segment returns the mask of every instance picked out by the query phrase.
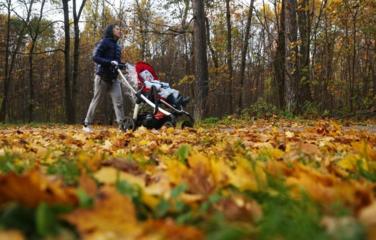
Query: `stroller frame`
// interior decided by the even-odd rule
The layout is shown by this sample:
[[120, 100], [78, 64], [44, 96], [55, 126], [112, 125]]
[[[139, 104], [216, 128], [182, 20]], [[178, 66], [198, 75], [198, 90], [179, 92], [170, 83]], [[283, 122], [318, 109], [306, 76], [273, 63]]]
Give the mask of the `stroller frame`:
[[127, 79], [122, 72], [119, 67], [126, 68], [126, 64], [120, 64], [117, 66], [117, 70], [121, 78], [120, 79], [121, 83], [128, 88], [131, 92], [142, 100], [140, 104], [136, 101], [134, 108], [132, 117], [126, 117], [122, 126], [123, 130], [135, 130], [137, 126], [137, 122], [140, 110], [141, 104], [145, 103], [150, 106], [153, 110], [155, 112], [159, 111], [170, 118], [170, 121], [166, 122], [164, 125], [171, 127], [175, 127], [177, 124], [176, 117], [179, 116], [184, 115], [188, 117], [190, 121], [185, 121], [181, 123], [181, 128], [188, 127], [193, 127], [194, 121], [193, 117], [187, 112], [182, 109], [184, 108], [178, 109], [176, 108], [163, 99], [158, 99], [161, 103], [172, 111], [168, 111], [154, 103], [143, 94], [135, 89], [130, 83]]

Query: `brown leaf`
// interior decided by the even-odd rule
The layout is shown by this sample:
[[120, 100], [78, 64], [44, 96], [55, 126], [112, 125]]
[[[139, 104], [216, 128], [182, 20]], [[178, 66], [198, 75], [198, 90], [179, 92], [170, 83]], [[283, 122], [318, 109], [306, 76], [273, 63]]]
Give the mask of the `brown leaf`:
[[203, 165], [195, 165], [186, 173], [184, 173], [185, 178], [189, 186], [189, 192], [196, 194], [202, 194], [206, 196], [213, 192], [216, 186], [213, 177], [208, 169]]
[[367, 227], [367, 231], [368, 239], [376, 239], [376, 202], [373, 202], [372, 204], [362, 209], [359, 214], [359, 221]]
[[125, 159], [115, 158], [107, 160], [106, 160], [102, 162], [102, 166], [112, 166], [115, 168], [128, 173], [135, 175], [140, 175], [144, 172], [142, 170], [136, 162]]
[[359, 219], [364, 225], [368, 226], [372, 226], [376, 227], [376, 202], [373, 202], [372, 204], [362, 209], [359, 213]]
[[313, 155], [320, 154], [320, 150], [316, 145], [308, 143], [301, 143], [300, 146], [301, 151], [305, 154], [309, 155]]
[[217, 209], [224, 213], [224, 215], [227, 219], [232, 220], [239, 220], [256, 222], [257, 221], [262, 217], [262, 210], [259, 204], [255, 201], [249, 201], [241, 197], [237, 197], [233, 198], [228, 198], [220, 201], [216, 206]]
[[94, 197], [96, 196], [97, 192], [97, 185], [93, 178], [87, 175], [88, 174], [83, 174], [82, 176], [81, 174], [79, 181], [79, 185], [89, 196]]

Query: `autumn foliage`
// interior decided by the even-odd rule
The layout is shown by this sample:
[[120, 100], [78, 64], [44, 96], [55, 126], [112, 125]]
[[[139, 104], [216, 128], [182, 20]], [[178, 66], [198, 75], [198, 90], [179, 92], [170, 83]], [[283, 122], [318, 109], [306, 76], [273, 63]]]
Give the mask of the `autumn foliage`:
[[0, 239], [244, 239], [370, 239], [376, 238], [376, 203], [375, 198], [376, 184], [376, 138], [374, 125], [355, 125], [333, 121], [258, 120], [254, 122], [237, 122], [230, 124], [225, 121], [219, 123], [202, 125], [192, 129], [163, 128], [159, 130], [149, 130], [141, 128], [133, 132], [122, 133], [116, 130], [98, 126], [93, 134], [84, 134], [78, 126], [67, 126], [63, 125], [8, 127], [1, 129], [0, 146], [0, 214]]

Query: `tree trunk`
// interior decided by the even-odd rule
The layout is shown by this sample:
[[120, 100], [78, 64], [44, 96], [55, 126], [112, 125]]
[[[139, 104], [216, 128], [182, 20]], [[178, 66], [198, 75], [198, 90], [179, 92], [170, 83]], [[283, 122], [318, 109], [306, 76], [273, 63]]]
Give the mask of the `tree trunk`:
[[206, 42], [205, 25], [205, 15], [204, 4], [202, 0], [192, 0], [193, 13], [194, 17], [194, 58], [195, 64], [196, 86], [196, 91], [195, 95], [196, 99], [195, 116], [197, 120], [201, 120], [205, 116], [206, 112], [206, 105], [208, 93], [208, 71]]
[[32, 45], [29, 52], [29, 92], [28, 111], [28, 122], [32, 122], [33, 120], [34, 99], [34, 95], [33, 76], [33, 54], [35, 46], [35, 42], [33, 38], [32, 41]]
[[210, 27], [209, 23], [208, 18], [204, 19], [206, 20], [206, 31], [208, 44], [209, 50], [210, 50], [213, 62], [215, 68], [218, 69], [219, 67], [218, 57], [216, 52], [213, 47], [211, 43], [210, 36]]
[[8, 110], [10, 85], [12, 80], [13, 69], [15, 64], [16, 57], [21, 46], [24, 36], [26, 27], [30, 20], [32, 9], [35, 0], [30, 0], [27, 10], [27, 15], [26, 19], [24, 19], [22, 28], [19, 33], [14, 50], [15, 51], [11, 54], [10, 65], [9, 62], [10, 32], [10, 24], [11, 18], [10, 14], [12, 10], [11, 7], [11, 0], [9, 0], [7, 8], [8, 13], [7, 18], [8, 21], [7, 26], [6, 55], [5, 53], [6, 60], [5, 65], [6, 72], [5, 70], [4, 89], [4, 97], [1, 103], [0, 116], [0, 122], [4, 122], [7, 120]]
[[86, 0], [83, 0], [80, 7], [78, 13], [77, 11], [76, 4], [76, 0], [73, 0], [73, 8], [74, 30], [74, 42], [73, 63], [73, 67], [72, 88], [71, 94], [72, 98], [72, 113], [71, 117], [74, 122], [76, 121], [76, 114], [77, 94], [78, 90], [77, 87], [78, 75], [80, 70], [79, 66], [80, 48], [80, 34], [79, 23], [80, 17], [84, 7]]
[[33, 28], [31, 26], [29, 29], [29, 33], [31, 37], [31, 47], [29, 53], [29, 91], [28, 112], [28, 122], [32, 122], [34, 120], [33, 117], [34, 105], [35, 101], [34, 98], [33, 69], [34, 68], [33, 63], [33, 58], [34, 50], [36, 46], [36, 43], [40, 33], [40, 24], [43, 16], [43, 12], [45, 3], [45, 0], [42, 0], [41, 4], [39, 17], [36, 26], [35, 32], [33, 32]]
[[243, 109], [244, 103], [243, 91], [244, 85], [245, 72], [246, 60], [246, 55], [248, 51], [248, 43], [250, 36], [251, 23], [253, 11], [254, 0], [250, 0], [249, 10], [248, 11], [248, 15], [244, 37], [243, 44], [241, 52], [241, 56], [240, 77], [239, 95], [238, 110], [238, 114], [240, 114], [242, 109]]
[[[376, 96], [376, 68], [375, 64], [373, 64], [372, 65], [372, 74], [373, 90], [373, 95]], [[373, 57], [371, 61], [373, 61], [373, 63], [375, 63], [376, 61], [376, 55], [374, 51], [373, 53]], [[374, 49], [376, 49], [376, 41], [374, 41]]]
[[312, 100], [311, 92], [310, 87], [311, 80], [310, 79], [310, 37], [311, 29], [309, 9], [309, 0], [301, 0], [299, 5], [298, 20], [300, 36], [300, 78], [298, 84], [298, 99], [300, 103], [311, 102]]
[[3, 92], [3, 98], [1, 99], [0, 120], [1, 122], [5, 122], [8, 102], [9, 81], [8, 80], [9, 62], [9, 58], [10, 52], [9, 54], [10, 36], [10, 29], [11, 9], [11, 0], [7, 0], [7, 32], [6, 36], [5, 57], [4, 81]]
[[65, 87], [65, 94], [64, 98], [65, 104], [65, 112], [66, 122], [68, 123], [72, 123], [74, 122], [73, 113], [73, 108], [71, 92], [71, 84], [70, 51], [70, 37], [69, 16], [69, 10], [68, 1], [70, 0], [62, 0], [63, 5], [64, 17], [64, 27], [65, 37], [64, 58], [64, 63], [65, 75], [64, 79]]
[[285, 96], [286, 110], [291, 113], [295, 112], [296, 108], [296, 94], [297, 84], [299, 77], [299, 71], [297, 37], [296, 7], [296, 0], [287, 0], [286, 9], [286, 16], [285, 47], [286, 51], [285, 68]]
[[[321, 21], [321, 18], [323, 14], [325, 7], [326, 9], [327, 0], [323, 0], [321, 3], [319, 14], [317, 18], [315, 26], [313, 30], [313, 50], [311, 60], [311, 66], [312, 66], [310, 70], [310, 79], [314, 81], [316, 80], [315, 71], [314, 69], [316, 64], [316, 60], [317, 44], [317, 34], [319, 25]], [[326, 16], [325, 14], [325, 18], [326, 20]], [[317, 100], [316, 98], [315, 100]], [[314, 5], [314, 2], [313, 3]]]
[[229, 103], [229, 113], [232, 114], [233, 112], [233, 75], [232, 54], [232, 36], [231, 17], [230, 4], [230, 0], [226, 0], [226, 16], [227, 36], [227, 49], [226, 47], [227, 53], [227, 60], [228, 78], [229, 82], [228, 93], [228, 98], [227, 102]]
[[282, 3], [278, 31], [277, 48], [276, 53], [274, 59], [274, 65], [275, 79], [277, 87], [277, 91], [274, 92], [278, 93], [278, 105], [280, 109], [284, 109], [285, 105], [285, 60], [286, 56], [285, 39], [285, 32], [286, 28], [285, 24], [286, 6], [285, 8], [286, 2], [286, 0], [282, 0]]
[[353, 102], [355, 96], [354, 92], [355, 78], [355, 74], [356, 58], [356, 36], [357, 30], [356, 25], [358, 10], [358, 8], [356, 8], [352, 19], [353, 21], [353, 40], [352, 59], [351, 71], [350, 86], [350, 110], [352, 113], [354, 109]]

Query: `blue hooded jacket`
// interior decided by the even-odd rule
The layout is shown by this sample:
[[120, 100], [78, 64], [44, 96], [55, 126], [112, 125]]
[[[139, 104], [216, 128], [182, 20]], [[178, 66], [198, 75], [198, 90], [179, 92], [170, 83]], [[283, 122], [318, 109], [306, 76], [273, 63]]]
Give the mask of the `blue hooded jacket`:
[[121, 49], [117, 42], [116, 38], [113, 35], [113, 29], [115, 25], [108, 25], [105, 30], [103, 38], [98, 43], [95, 48], [93, 52], [93, 59], [96, 64], [96, 74], [102, 77], [106, 81], [111, 82], [116, 79], [118, 74], [115, 68], [112, 66], [111, 61], [116, 61], [121, 64]]

